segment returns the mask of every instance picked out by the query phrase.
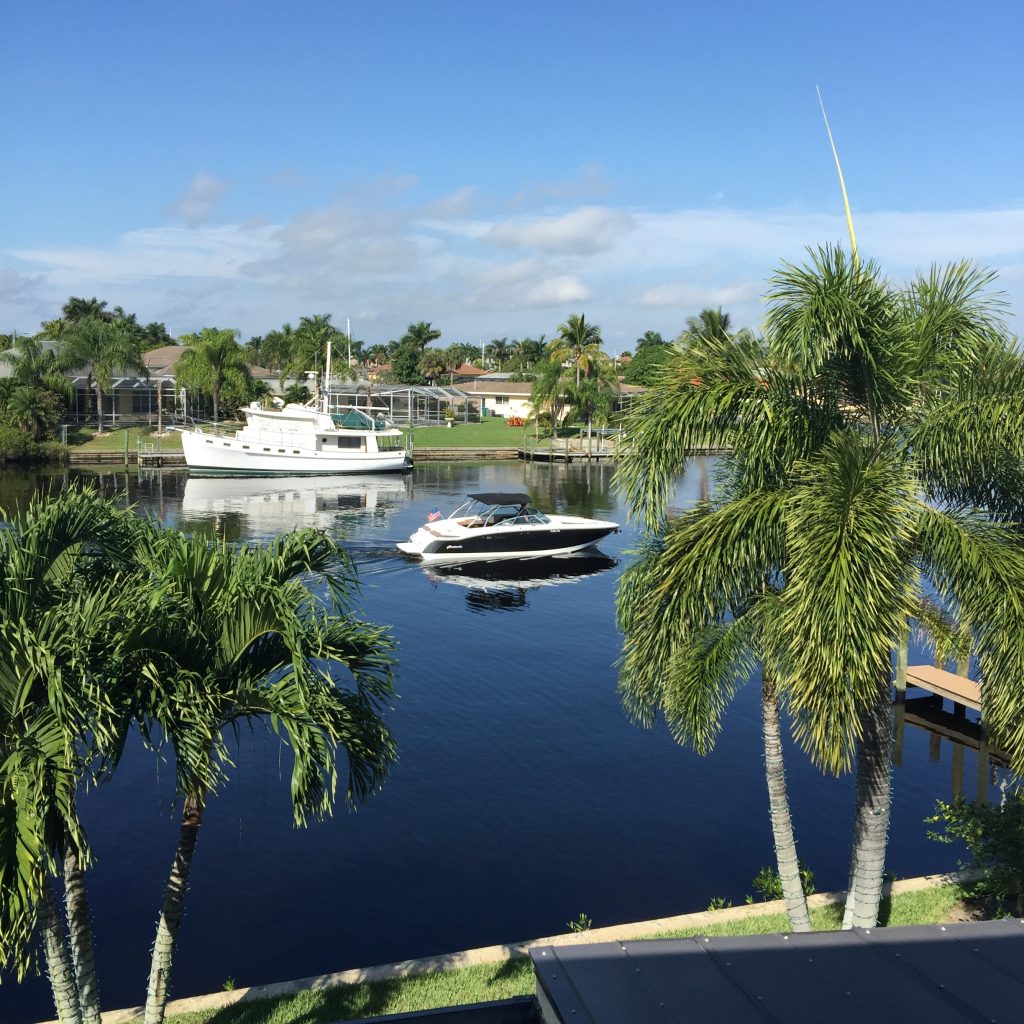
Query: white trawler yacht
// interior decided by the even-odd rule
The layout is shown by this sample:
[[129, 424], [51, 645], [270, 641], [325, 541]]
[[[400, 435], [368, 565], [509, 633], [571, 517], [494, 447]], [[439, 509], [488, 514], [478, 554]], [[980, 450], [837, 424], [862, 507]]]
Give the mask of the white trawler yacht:
[[209, 433], [198, 427], [182, 433], [182, 445], [186, 463], [190, 469], [219, 473], [295, 475], [400, 472], [411, 466], [411, 457], [404, 447], [401, 431], [383, 416], [383, 410], [365, 410], [350, 406], [330, 409], [330, 354], [329, 350], [321, 407], [291, 403], [279, 408], [265, 409], [255, 402], [243, 410], [247, 423], [232, 436]]

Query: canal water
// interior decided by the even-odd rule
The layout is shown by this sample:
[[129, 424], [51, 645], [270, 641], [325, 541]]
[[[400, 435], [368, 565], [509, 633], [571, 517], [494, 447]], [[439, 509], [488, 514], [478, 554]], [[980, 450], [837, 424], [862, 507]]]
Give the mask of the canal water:
[[[306, 524], [327, 530], [351, 551], [361, 571], [364, 614], [390, 626], [400, 645], [396, 704], [389, 716], [401, 759], [380, 793], [354, 814], [340, 806], [332, 820], [301, 830], [292, 828], [288, 795], [289, 756], [261, 732], [242, 734], [231, 781], [211, 800], [196, 852], [173, 979], [173, 997], [276, 981], [560, 932], [583, 913], [597, 926], [705, 909], [713, 896], [742, 903], [755, 873], [773, 857], [761, 758], [759, 688], [755, 682], [739, 691], [714, 754], [703, 759], [675, 745], [663, 725], [645, 731], [626, 720], [616, 689], [615, 585], [637, 539], [604, 466], [547, 466], [512, 463], [424, 463], [409, 477], [282, 481], [190, 479], [185, 471], [0, 473], [0, 508], [72, 479], [89, 478], [171, 525], [254, 542]], [[172, 769], [134, 743], [113, 780], [80, 800], [97, 861], [89, 876], [103, 1005], [110, 1009], [142, 1002], [154, 927], [178, 835]], [[442, 574], [404, 560], [394, 550], [434, 508], [451, 509], [468, 491], [527, 490], [542, 509], [617, 520], [624, 530], [601, 543], [601, 555], [571, 562], [537, 579], [528, 571], [508, 580], [497, 567]], [[951, 750], [908, 728], [896, 777], [889, 865], [898, 877], [952, 869], [957, 852], [927, 839], [924, 817], [951, 792]], [[852, 809], [852, 780], [824, 778], [790, 743], [787, 766], [800, 852], [821, 891], [845, 886]], [[17, 1024], [53, 1016], [46, 982], [37, 978], [0, 984], [0, 1021]], [[707, 486], [708, 467], [697, 464], [680, 483], [674, 504], [685, 507]], [[974, 754], [967, 752], [965, 776], [974, 779]]]

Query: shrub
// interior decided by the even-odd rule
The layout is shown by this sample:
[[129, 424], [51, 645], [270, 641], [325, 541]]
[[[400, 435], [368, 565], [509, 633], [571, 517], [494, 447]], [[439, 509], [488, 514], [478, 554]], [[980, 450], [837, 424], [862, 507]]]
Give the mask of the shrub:
[[970, 895], [991, 900], [1001, 905], [1013, 901], [1015, 915], [1024, 914], [1024, 793], [1019, 789], [1008, 794], [1002, 806], [971, 803], [960, 797], [949, 803], [937, 801], [937, 814], [926, 819], [926, 823], [942, 825], [943, 832], [928, 832], [929, 837], [943, 843], [951, 843], [957, 839], [963, 840], [971, 856], [970, 867], [979, 872], [981, 878], [966, 889]]
[[43, 461], [52, 462], [68, 462], [70, 448], [58, 441], [51, 440], [36, 443], [37, 457]]
[[0, 425], [0, 461], [21, 461], [35, 457], [37, 446], [26, 432], [16, 427], [5, 425]]
[[506, 424], [510, 427], [523, 427], [527, 424], [525, 418], [520, 416], [510, 416], [506, 418]]
[[[752, 880], [752, 887], [761, 894], [761, 898], [766, 901], [783, 899], [782, 881], [776, 868], [770, 867], [762, 867]], [[799, 861], [799, 871], [802, 885], [805, 895], [810, 895], [814, 893], [814, 873], [804, 862]]]

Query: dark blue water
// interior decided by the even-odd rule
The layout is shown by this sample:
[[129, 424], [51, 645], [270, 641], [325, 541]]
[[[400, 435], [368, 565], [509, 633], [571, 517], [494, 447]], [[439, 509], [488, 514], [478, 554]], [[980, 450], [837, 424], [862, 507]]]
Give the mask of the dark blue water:
[[[435, 504], [446, 510], [470, 490], [529, 490], [541, 508], [626, 520], [607, 468], [439, 463], [421, 465], [410, 478], [355, 482], [190, 481], [185, 473], [102, 474], [104, 487], [125, 487], [138, 507], [176, 525], [241, 539], [260, 539], [301, 524], [325, 527], [350, 548], [361, 568], [365, 616], [391, 626], [400, 643], [399, 698], [389, 718], [400, 748], [400, 761], [381, 792], [354, 815], [340, 807], [333, 819], [305, 830], [292, 829], [288, 795], [288, 756], [261, 733], [243, 736], [232, 781], [211, 801], [198, 845], [173, 979], [174, 998], [219, 989], [228, 977], [245, 986], [565, 931], [567, 922], [585, 912], [596, 926], [704, 909], [714, 895], [741, 902], [757, 869], [773, 861], [761, 756], [758, 686], [740, 691], [714, 755], [703, 759], [676, 746], [663, 727], [642, 731], [624, 718], [616, 691], [615, 583], [636, 536], [629, 526], [600, 545], [607, 560], [575, 567], [572, 579], [500, 583], [446, 578], [395, 556], [393, 544], [409, 535]], [[97, 863], [89, 877], [103, 1002], [110, 1009], [142, 1002], [150, 945], [177, 837], [172, 770], [133, 744], [114, 780], [81, 800]], [[932, 763], [926, 733], [907, 729], [902, 766], [897, 768], [889, 865], [900, 877], [953, 868], [954, 852], [927, 839], [922, 819], [951, 791], [949, 746]], [[851, 780], [823, 778], [792, 746], [787, 767], [801, 855], [815, 872], [818, 890], [844, 887], [853, 806]], [[45, 980], [0, 986], [0, 1020], [14, 1024], [53, 1016]], [[8, 505], [64, 478], [0, 474], [0, 505]], [[679, 487], [676, 505], [698, 497], [702, 475], [696, 470]], [[969, 751], [964, 765], [970, 793], [977, 768]]]

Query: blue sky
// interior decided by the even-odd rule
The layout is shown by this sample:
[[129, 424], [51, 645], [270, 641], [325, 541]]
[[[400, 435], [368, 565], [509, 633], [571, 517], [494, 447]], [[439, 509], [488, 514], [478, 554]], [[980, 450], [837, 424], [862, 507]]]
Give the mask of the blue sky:
[[738, 324], [760, 325], [766, 279], [781, 259], [800, 260], [806, 246], [846, 239], [835, 172], [814, 89], [821, 86], [839, 148], [861, 249], [897, 281], [933, 263], [968, 258], [998, 270], [1013, 332], [1024, 309], [1024, 4], [994, 0], [971, 9], [962, 3], [750, 3], [458, 2], [137, 2], [58, 3], [41, 0], [0, 10], [6, 102], [0, 110], [0, 331], [32, 331], [71, 294], [98, 296], [181, 333], [207, 325], [237, 328], [245, 338], [308, 314], [328, 312], [370, 344], [396, 337], [411, 320], [431, 320], [448, 342], [552, 333], [570, 312], [584, 312], [603, 327], [606, 349], [624, 351], [648, 328], [672, 336], [701, 307], [722, 305]]

